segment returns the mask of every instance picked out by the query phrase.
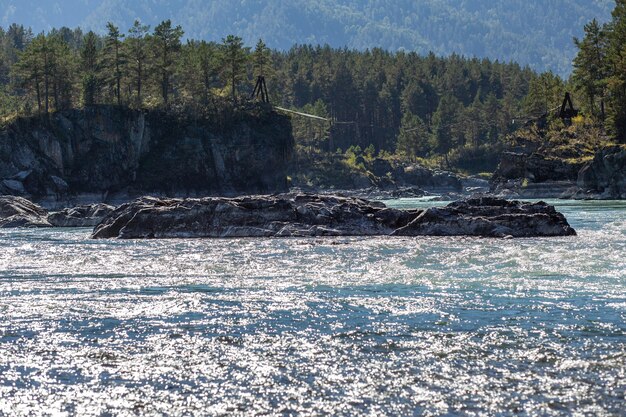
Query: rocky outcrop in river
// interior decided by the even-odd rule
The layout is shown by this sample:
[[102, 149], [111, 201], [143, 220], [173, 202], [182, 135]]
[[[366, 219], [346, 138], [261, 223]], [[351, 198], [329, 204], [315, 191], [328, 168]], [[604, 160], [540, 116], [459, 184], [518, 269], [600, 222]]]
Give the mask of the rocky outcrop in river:
[[283, 191], [286, 187], [286, 166], [294, 145], [289, 119], [262, 105], [245, 109], [223, 108], [211, 114], [196, 115], [192, 112], [139, 111], [121, 107], [103, 105], [79, 109], [61, 111], [48, 116], [19, 119], [0, 131], [0, 194], [20, 195], [37, 200], [73, 201], [73, 196], [89, 194], [102, 201], [115, 195], [136, 196], [150, 192], [174, 195], [205, 195], [213, 193], [246, 193]]
[[66, 208], [57, 212], [53, 212], [48, 215], [48, 220], [51, 225], [55, 227], [93, 227], [100, 223], [103, 219], [115, 209], [116, 207], [101, 203], [100, 204], [84, 205], [70, 208]]
[[38, 205], [20, 197], [10, 196], [0, 196], [0, 228], [31, 227], [53, 227], [47, 220], [48, 215], [47, 211]]
[[458, 235], [496, 237], [564, 236], [576, 234], [563, 215], [545, 203], [534, 203], [513, 202], [492, 198], [478, 198], [453, 203], [445, 207], [430, 208], [425, 210], [400, 210], [387, 207], [383, 204], [355, 198], [306, 194], [285, 194], [273, 196], [256, 196], [233, 198], [173, 199], [142, 198], [119, 207], [95, 227], [92, 238], [123, 238], [127, 239], [201, 237], [219, 238], [230, 237], [297, 237], [320, 236], [367, 236], [376, 235], [421, 236], [425, 235], [442, 236]]
[[50, 213], [45, 209], [38, 205], [19, 196], [0, 196], [0, 228], [39, 227], [93, 227], [102, 221], [104, 217], [113, 211], [115, 207], [104, 204], [97, 204], [66, 208], [60, 211]]

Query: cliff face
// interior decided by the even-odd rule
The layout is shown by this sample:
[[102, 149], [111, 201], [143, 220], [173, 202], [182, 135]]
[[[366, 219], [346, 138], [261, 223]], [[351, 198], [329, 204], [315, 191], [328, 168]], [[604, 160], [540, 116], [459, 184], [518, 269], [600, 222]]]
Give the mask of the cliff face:
[[109, 106], [99, 106], [86, 109], [63, 111], [49, 116], [47, 120], [39, 118], [23, 119], [17, 121], [0, 132], [0, 193], [29, 195], [38, 198], [54, 195], [59, 198], [85, 193], [96, 194], [124, 193], [134, 195], [154, 192], [173, 195], [216, 193], [243, 193], [280, 191], [286, 187], [286, 166], [293, 147], [290, 120], [262, 106], [244, 111], [225, 110], [216, 115], [193, 119], [188, 116], [159, 112], [144, 112]]

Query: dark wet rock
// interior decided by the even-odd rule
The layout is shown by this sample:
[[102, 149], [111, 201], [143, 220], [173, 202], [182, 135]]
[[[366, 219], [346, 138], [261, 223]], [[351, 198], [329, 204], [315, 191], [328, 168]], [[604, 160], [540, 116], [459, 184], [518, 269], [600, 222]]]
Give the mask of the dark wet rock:
[[391, 163], [385, 159], [379, 158], [374, 158], [368, 165], [369, 170], [376, 176], [379, 177], [392, 176], [395, 170]]
[[531, 203], [504, 200], [492, 197], [482, 197], [454, 202], [444, 207], [428, 208], [406, 226], [394, 232], [394, 235], [405, 236], [423, 235], [440, 236], [453, 236], [457, 235], [499, 237], [511, 236], [516, 237], [549, 236], [575, 235], [574, 229], [570, 227], [564, 216], [556, 211], [554, 207], [543, 202]]
[[549, 157], [538, 152], [530, 153], [503, 152], [499, 165], [492, 178], [490, 191], [495, 195], [506, 198], [558, 198], [568, 195], [570, 189], [574, 186], [579, 171], [583, 165], [582, 162], [553, 156]]
[[48, 214], [46, 210], [28, 200], [21, 197], [13, 196], [0, 196], [0, 228], [25, 227], [51, 227], [51, 225], [47, 220]]
[[453, 203], [445, 207], [422, 210], [401, 210], [388, 208], [384, 204], [351, 197], [305, 194], [284, 194], [272, 196], [254, 196], [234, 198], [170, 199], [145, 197], [121, 206], [110, 214], [93, 231], [92, 238], [170, 238], [193, 237], [286, 237], [394, 235], [405, 236], [436, 235], [461, 235], [494, 237], [559, 236], [576, 234], [564, 217], [551, 206], [544, 203], [532, 203], [513, 202], [492, 198], [481, 198]]
[[611, 146], [603, 149], [597, 152], [592, 162], [588, 164], [579, 171], [577, 184], [580, 188], [586, 191], [585, 195], [596, 195], [600, 198], [605, 199], [626, 199], [626, 147], [622, 146]]
[[21, 195], [26, 193], [23, 183], [21, 181], [12, 179], [4, 179], [6, 180], [2, 180], [2, 184], [5, 190], [7, 190], [7, 193], [13, 195], [18, 194], [16, 195]]
[[84, 205], [71, 208], [66, 208], [60, 211], [50, 213], [48, 217], [49, 223], [56, 227], [94, 227], [99, 223], [109, 214], [116, 208], [116, 207], [101, 203], [101, 204]]

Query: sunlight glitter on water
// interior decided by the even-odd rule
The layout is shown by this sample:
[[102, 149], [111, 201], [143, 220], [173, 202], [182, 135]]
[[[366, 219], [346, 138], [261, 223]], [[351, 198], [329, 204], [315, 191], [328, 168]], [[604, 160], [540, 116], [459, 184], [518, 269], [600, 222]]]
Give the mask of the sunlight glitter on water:
[[[139, 414], [198, 415], [243, 414], [422, 415], [565, 414], [623, 415], [626, 386], [626, 205], [622, 203], [565, 203], [562, 209], [580, 236], [551, 239], [394, 238], [177, 240], [159, 241], [90, 241], [87, 229], [0, 231], [0, 415], [135, 415]], [[393, 205], [418, 206], [422, 202], [396, 201]]]

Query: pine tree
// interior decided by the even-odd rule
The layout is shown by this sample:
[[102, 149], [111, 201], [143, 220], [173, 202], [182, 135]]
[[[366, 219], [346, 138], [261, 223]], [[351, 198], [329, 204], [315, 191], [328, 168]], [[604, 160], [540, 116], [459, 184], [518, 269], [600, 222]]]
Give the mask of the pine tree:
[[604, 117], [604, 103], [605, 87], [607, 72], [607, 62], [606, 58], [607, 48], [607, 39], [605, 31], [595, 19], [584, 27], [585, 35], [582, 41], [574, 37], [574, 42], [579, 51], [573, 62], [574, 68], [572, 79], [577, 88], [582, 91], [586, 99], [589, 111], [592, 115], [597, 115], [596, 101], [600, 98], [600, 112], [602, 117]]
[[222, 71], [223, 77], [230, 85], [233, 104], [236, 102], [237, 92], [237, 87], [244, 78], [246, 73], [247, 49], [243, 47], [243, 42], [242, 38], [232, 35], [228, 35], [223, 41], [221, 47], [223, 64]]
[[178, 52], [180, 48], [180, 40], [184, 33], [181, 26], [172, 27], [171, 21], [169, 19], [160, 23], [154, 30], [153, 39], [156, 46], [154, 52], [156, 55], [155, 60], [156, 64], [156, 68], [160, 75], [161, 93], [164, 104], [168, 105], [169, 94], [171, 86], [171, 79], [174, 72], [174, 63]]
[[618, 140], [623, 143], [626, 143], [626, 0], [616, 0], [616, 6], [612, 13], [612, 20], [609, 26], [608, 35], [608, 45], [607, 58], [609, 65], [609, 76], [607, 80], [610, 93], [610, 109], [609, 116], [612, 129]]
[[148, 54], [149, 53], [147, 36], [149, 29], [149, 25], [142, 25], [139, 20], [135, 20], [133, 25], [129, 30], [129, 35], [126, 39], [125, 45], [127, 48], [127, 53], [129, 61], [129, 68], [133, 75], [136, 92], [136, 105], [142, 107], [142, 90], [146, 78]]
[[98, 59], [97, 38], [94, 32], [90, 31], [85, 37], [82, 49], [81, 50], [81, 67], [83, 74], [82, 84], [83, 88], [83, 102], [86, 106], [90, 106], [96, 103], [100, 82], [98, 78], [99, 68]]
[[431, 149], [429, 141], [429, 132], [424, 122], [416, 115], [409, 112], [405, 112], [402, 118], [400, 130], [397, 141], [396, 148], [396, 152], [412, 159], [418, 156], [423, 157], [427, 155]]
[[77, 59], [74, 53], [70, 48], [67, 42], [58, 34], [56, 35], [49, 35], [48, 43], [49, 47], [50, 55], [49, 75], [51, 79], [55, 110], [67, 109], [73, 105], [73, 98], [75, 86], [75, 76], [78, 71], [76, 64]]
[[105, 73], [104, 75], [106, 80], [114, 85], [114, 92], [116, 100], [118, 106], [122, 104], [121, 90], [121, 86], [123, 74], [123, 69], [126, 63], [126, 61], [122, 42], [124, 35], [120, 33], [119, 28], [109, 21], [107, 24], [107, 33], [105, 40], [103, 63]]
[[42, 114], [42, 100], [44, 72], [44, 63], [40, 54], [41, 46], [45, 41], [45, 37], [43, 34], [37, 36], [33, 41], [28, 44], [23, 51], [19, 53], [17, 62], [12, 69], [12, 76], [16, 79], [19, 86], [28, 90], [35, 95], [38, 113]]
[[188, 41], [181, 49], [178, 65], [178, 77], [183, 88], [186, 94], [199, 102], [207, 104], [212, 96], [211, 89], [216, 86], [216, 81], [218, 78], [221, 63], [219, 57], [219, 47], [214, 43], [209, 43], [205, 41]]
[[259, 39], [257, 43], [252, 57], [253, 65], [253, 74], [255, 78], [261, 76], [266, 77], [270, 75], [271, 69], [271, 63], [270, 52], [265, 44], [262, 39]]
[[445, 94], [441, 99], [437, 110], [433, 116], [433, 136], [435, 143], [435, 150], [444, 156], [445, 161], [448, 168], [450, 167], [448, 156], [451, 150], [458, 146], [463, 144], [459, 134], [460, 115], [463, 107], [459, 100], [450, 94]]

